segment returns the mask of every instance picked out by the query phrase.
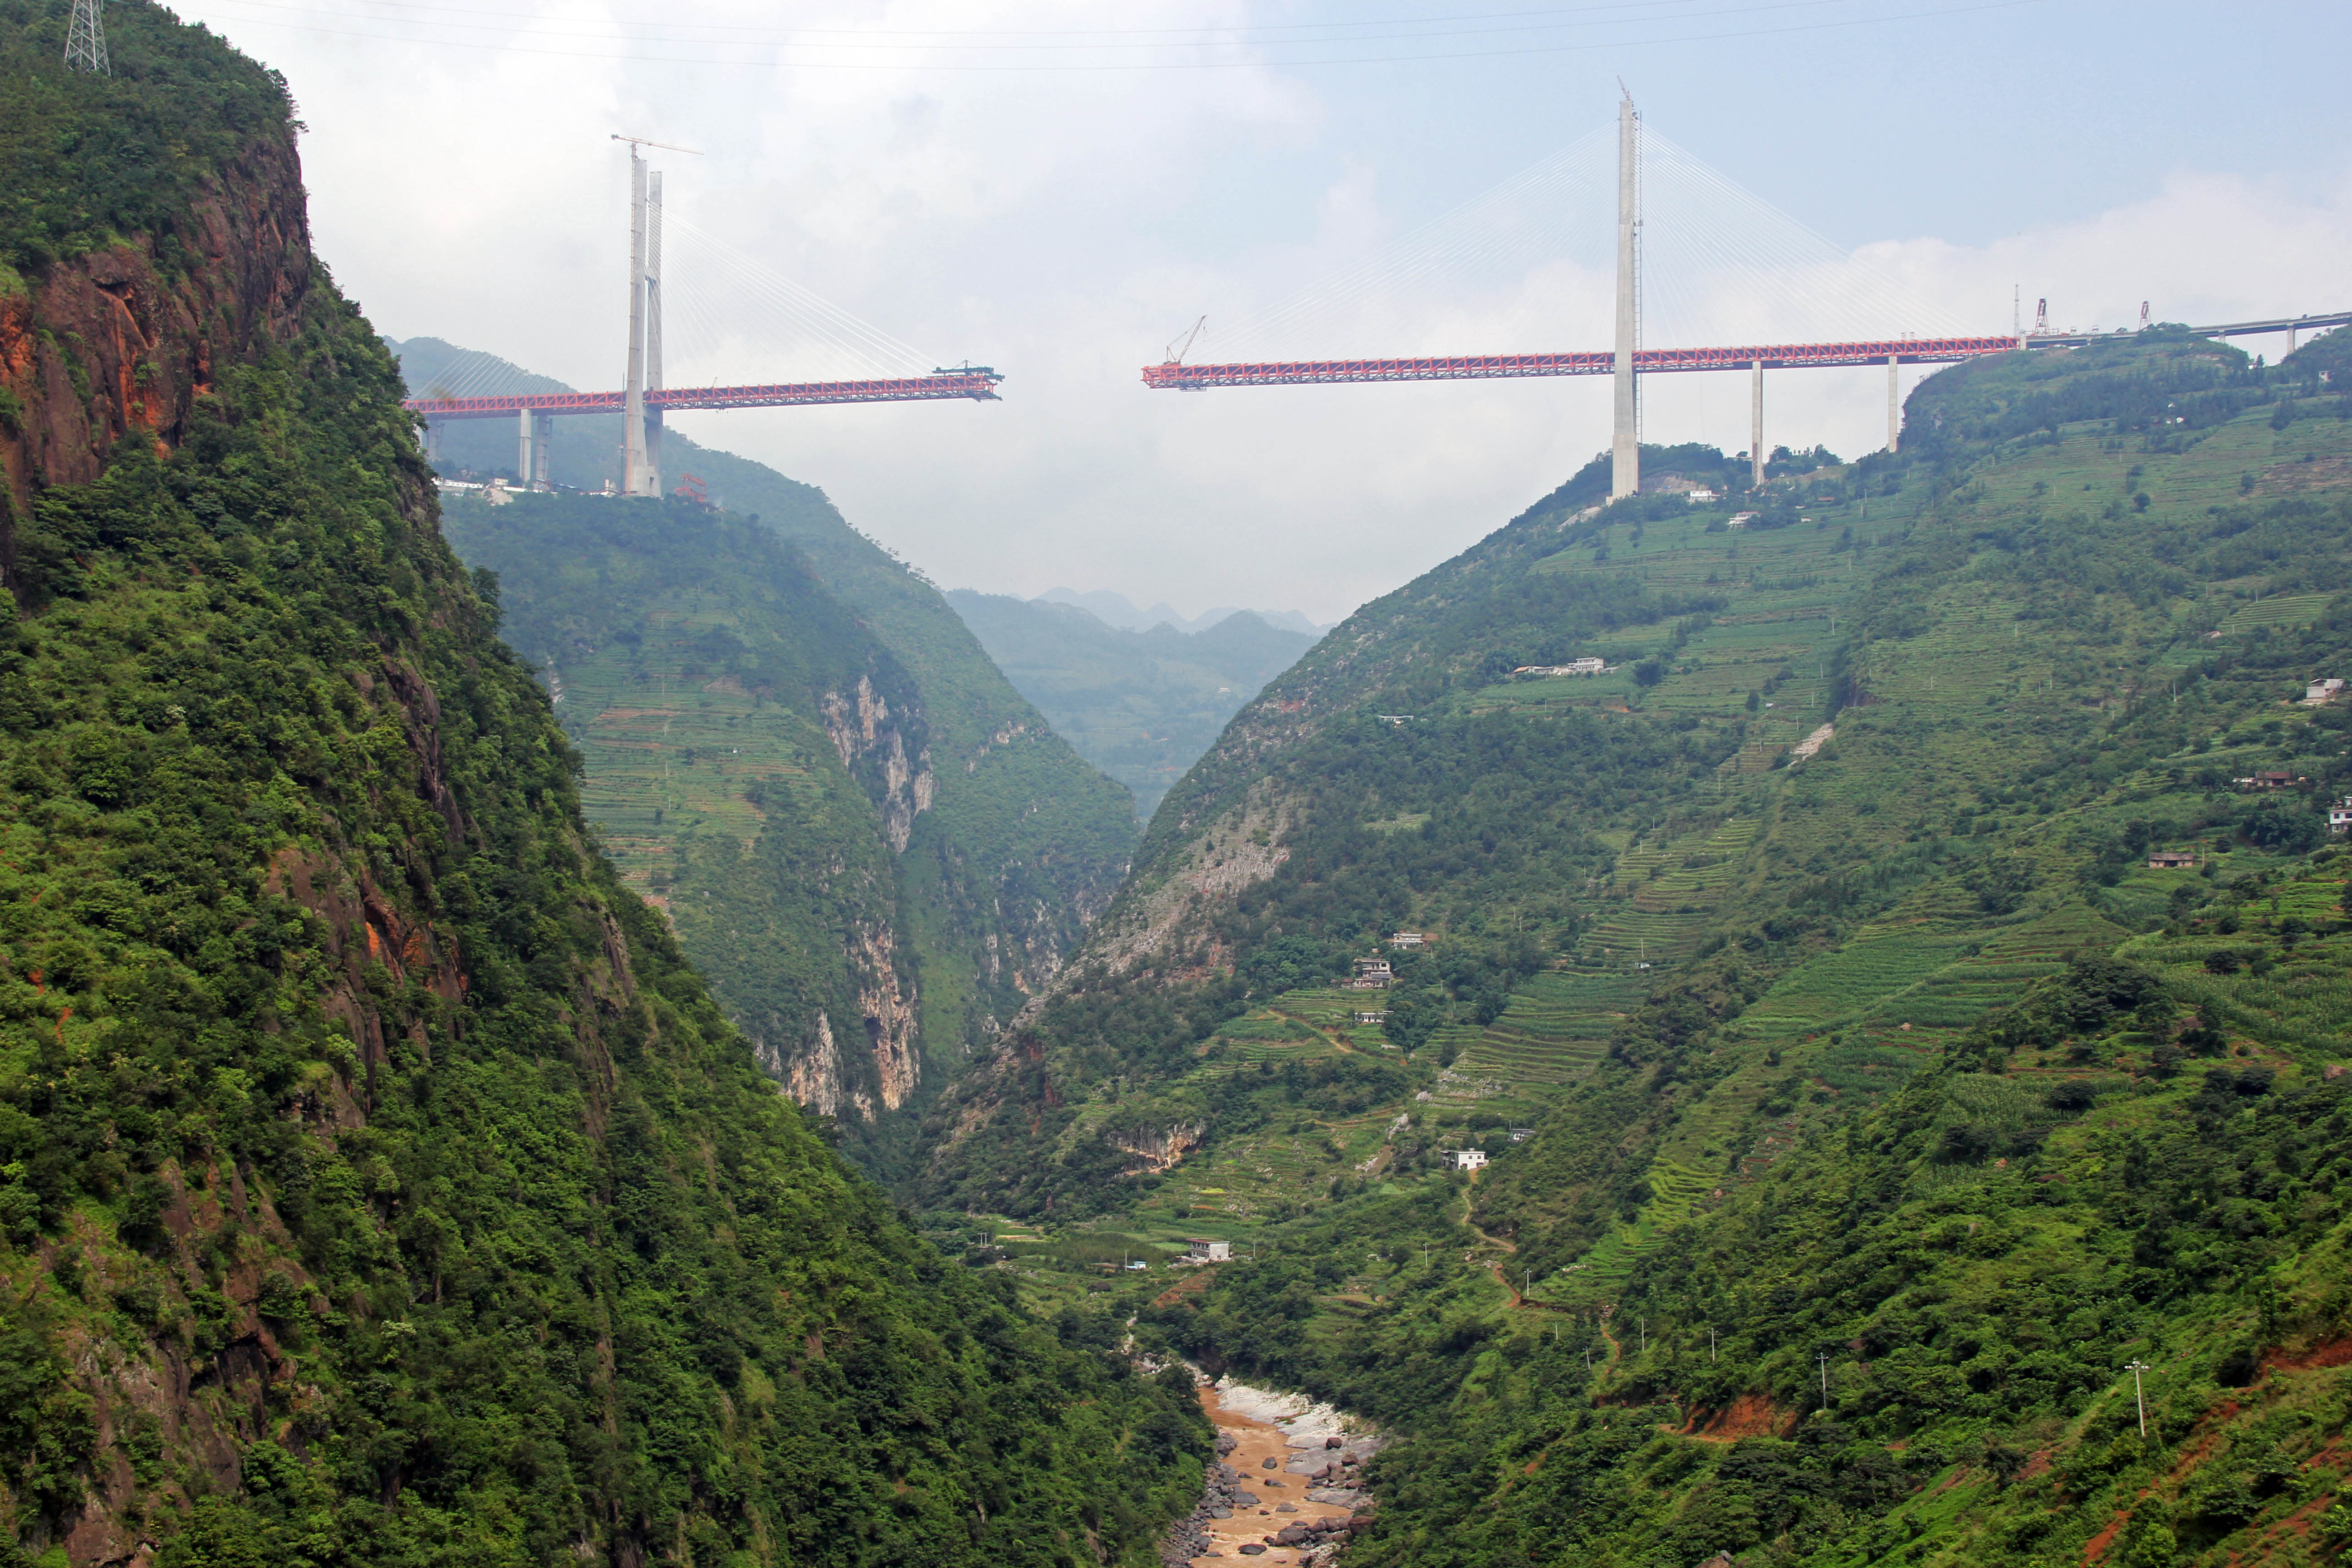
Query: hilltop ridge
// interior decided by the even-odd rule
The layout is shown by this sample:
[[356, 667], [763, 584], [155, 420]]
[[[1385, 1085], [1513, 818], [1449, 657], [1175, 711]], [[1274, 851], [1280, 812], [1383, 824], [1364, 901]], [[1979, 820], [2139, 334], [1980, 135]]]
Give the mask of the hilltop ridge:
[[[1605, 458], [1452, 562], [1359, 611], [1242, 712], [1154, 816], [1123, 890], [1022, 1033], [931, 1121], [931, 1201], [1256, 1237], [1258, 1258], [1141, 1310], [1196, 1357], [1327, 1397], [1410, 1435], [1373, 1468], [1381, 1521], [1356, 1549], [1370, 1563], [1550, 1561], [1944, 1562], [2258, 1560], [2315, 1529], [2343, 1479], [2346, 1194], [2345, 861], [2326, 808], [2352, 782], [2351, 710], [2305, 694], [2352, 656], [2352, 404], [2322, 377], [2337, 346], [2263, 368], [2225, 346], [2163, 331], [2076, 351], [1994, 357], [1926, 378], [1908, 401], [1903, 448], [1848, 464], [1799, 462], [1763, 492], [1702, 506], [1663, 492], [1607, 505]], [[2119, 1368], [2147, 1363], [2147, 1438]], [[1446, 1169], [1461, 1147], [1486, 1154], [1475, 1176]]]
[[993, 1279], [950, 1265], [779, 1096], [654, 910], [621, 883], [580, 813], [579, 764], [531, 671], [499, 640], [497, 585], [450, 552], [394, 362], [311, 253], [284, 82], [160, 6], [110, 8], [110, 78], [62, 69], [66, 5], [5, 0], [0, 24], [0, 166], [9, 174], [0, 300], [8, 481], [0, 658], [0, 1558], [51, 1565], [445, 1562], [639, 1564], [667, 1552], [740, 1563], [1148, 1563], [1157, 1526], [1193, 1505], [1210, 1438], [1187, 1377], [1155, 1378], [1092, 1316], [1042, 1326]]

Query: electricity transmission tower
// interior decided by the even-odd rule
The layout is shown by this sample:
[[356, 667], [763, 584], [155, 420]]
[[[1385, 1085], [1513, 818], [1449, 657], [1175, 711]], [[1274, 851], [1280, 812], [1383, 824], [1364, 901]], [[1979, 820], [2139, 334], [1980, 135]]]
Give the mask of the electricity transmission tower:
[[63, 60], [68, 68], [78, 68], [95, 74], [110, 76], [110, 67], [103, 30], [101, 14], [103, 0], [74, 0]]

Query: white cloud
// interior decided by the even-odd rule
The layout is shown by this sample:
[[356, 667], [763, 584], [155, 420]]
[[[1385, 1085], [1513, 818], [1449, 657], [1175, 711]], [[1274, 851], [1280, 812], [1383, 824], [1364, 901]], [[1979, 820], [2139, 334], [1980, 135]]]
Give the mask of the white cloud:
[[[703, 158], [663, 154], [673, 207], [926, 353], [990, 362], [1008, 374], [1003, 404], [744, 412], [679, 418], [688, 433], [826, 488], [854, 521], [950, 584], [1032, 594], [1063, 583], [1177, 604], [1255, 603], [1332, 618], [1461, 550], [1607, 445], [1608, 388], [1599, 380], [1152, 393], [1138, 368], [1205, 310], [1215, 358], [1223, 325], [1411, 225], [1384, 195], [1429, 172], [1336, 151], [1330, 79], [1271, 69], [1056, 76], [675, 67], [376, 41], [263, 26], [243, 0], [189, 8], [288, 73], [312, 130], [303, 145], [320, 251], [386, 332], [445, 336], [589, 387], [619, 382], [625, 160], [607, 136], [624, 131], [704, 149]], [[2051, 300], [2059, 324], [2127, 324], [2145, 298], [2162, 320], [2234, 319], [2346, 304], [2337, 279], [2352, 237], [2352, 184], [2287, 187], [2234, 176], [2181, 174], [2147, 198], [1974, 247], [1922, 237], [1867, 247], [1872, 264], [1990, 331], [2007, 328], [2011, 283]], [[1589, 257], [1567, 257], [1464, 290], [1403, 286], [1361, 302], [1335, 353], [1604, 347], [1608, 274]], [[794, 25], [899, 28], [1224, 26], [1252, 14], [1248, 0], [1138, 0], [1115, 15], [1085, 5], [840, 0], [796, 12]], [[1769, 379], [1767, 441], [1864, 450], [1885, 438], [1883, 371], [1780, 372]], [[1748, 445], [1746, 375], [1654, 377], [1646, 388], [1646, 437]], [[1763, 288], [1685, 279], [1673, 323], [1763, 340], [1811, 324]], [[729, 380], [791, 374], [748, 341]], [[765, 7], [699, 5], [696, 22], [768, 25]], [[481, 40], [599, 53], [607, 43], [484, 33]], [[757, 338], [754, 313], [706, 300], [706, 312]]]

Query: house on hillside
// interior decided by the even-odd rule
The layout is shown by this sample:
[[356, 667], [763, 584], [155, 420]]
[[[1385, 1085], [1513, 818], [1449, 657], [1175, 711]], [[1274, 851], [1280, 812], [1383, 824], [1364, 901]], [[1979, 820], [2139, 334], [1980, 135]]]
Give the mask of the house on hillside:
[[1509, 1130], [1509, 1140], [1515, 1144], [1528, 1141], [1535, 1135], [1535, 1130], [1531, 1128], [1519, 1128], [1516, 1127]]
[[1354, 989], [1386, 989], [1394, 976], [1390, 962], [1384, 958], [1359, 958], [1354, 963], [1354, 975], [1349, 984]]
[[2249, 777], [2235, 778], [2231, 782], [2242, 789], [2260, 792], [2273, 791], [2289, 787], [2307, 781], [2284, 772], [2257, 772]]
[[1360, 1009], [1353, 1011], [1354, 1021], [1359, 1025], [1383, 1025], [1389, 1014], [1384, 1010], [1372, 1010]]
[[2329, 825], [2331, 833], [2343, 834], [2352, 830], [2352, 796], [2346, 796], [2329, 809]]
[[1596, 657], [1579, 658], [1559, 665], [1516, 667], [1513, 675], [1538, 678], [1599, 675], [1606, 672], [1607, 667], [1603, 659]]
[[2310, 706], [2324, 705], [2335, 700], [2345, 689], [2346, 682], [2343, 679], [2328, 678], [2311, 682], [2304, 698], [2300, 700], [2300, 705]]
[[1200, 1237], [1187, 1237], [1187, 1259], [1195, 1262], [1216, 1262], [1231, 1260], [1231, 1242]]
[[1686, 500], [1693, 505], [1712, 502], [1718, 499], [1717, 492], [1710, 489], [1702, 487], [1693, 489], [1686, 492]]
[[1388, 940], [1388, 944], [1391, 950], [1409, 949], [1418, 949], [1426, 945], [1427, 938], [1424, 932], [1399, 931], [1391, 933]]
[[1759, 512], [1751, 510], [1736, 513], [1728, 519], [1727, 525], [1731, 530], [1743, 530], [1759, 516]]
[[1487, 1156], [1485, 1151], [1480, 1149], [1458, 1149], [1443, 1152], [1451, 1169], [1461, 1171], [1473, 1171], [1483, 1167], [1487, 1162]]
[[2147, 862], [2148, 868], [2192, 868], [2197, 865], [2197, 858], [2193, 853], [2179, 851], [2159, 851], [2150, 855]]

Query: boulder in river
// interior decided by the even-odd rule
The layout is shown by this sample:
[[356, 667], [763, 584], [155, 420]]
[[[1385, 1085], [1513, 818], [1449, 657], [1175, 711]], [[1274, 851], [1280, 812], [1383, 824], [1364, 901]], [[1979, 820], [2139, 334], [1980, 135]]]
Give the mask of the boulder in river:
[[1265, 1545], [1255, 1542], [1243, 1543], [1238, 1549], [1240, 1554], [1254, 1556], [1264, 1554], [1267, 1549]]
[[1353, 1489], [1333, 1487], [1314, 1489], [1307, 1494], [1309, 1501], [1338, 1507], [1353, 1508], [1369, 1500], [1369, 1494]]

